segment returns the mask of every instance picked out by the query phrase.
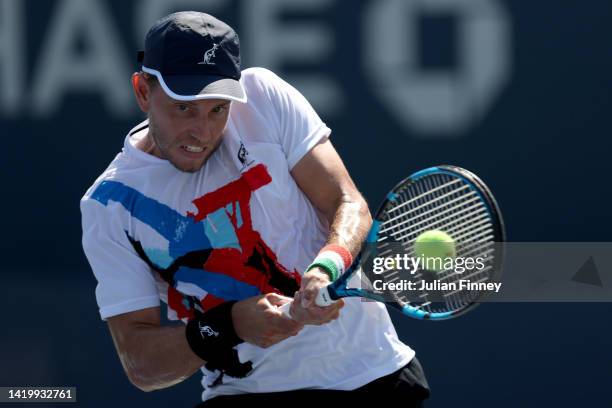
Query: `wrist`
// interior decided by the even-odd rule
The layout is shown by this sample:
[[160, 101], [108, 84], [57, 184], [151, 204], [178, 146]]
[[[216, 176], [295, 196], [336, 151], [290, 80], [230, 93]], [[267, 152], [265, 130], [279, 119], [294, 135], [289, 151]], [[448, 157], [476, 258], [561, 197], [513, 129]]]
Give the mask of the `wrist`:
[[328, 275], [330, 282], [334, 281], [348, 269], [352, 263], [352, 256], [349, 250], [337, 244], [330, 244], [323, 247], [315, 259], [306, 271], [307, 273], [315, 268]]
[[328, 273], [317, 266], [313, 266], [315, 267], [310, 268], [304, 273], [304, 277], [306, 277], [317, 280], [322, 281], [326, 283], [330, 283], [332, 281], [329, 273]]
[[235, 302], [231, 301], [222, 304], [208, 310], [204, 313], [198, 314], [187, 323], [186, 334], [188, 342], [193, 351], [204, 360], [209, 361], [209, 355], [214, 356], [214, 350], [233, 348], [236, 345], [242, 342], [235, 332], [231, 311]]
[[339, 268], [330, 260], [317, 257], [309, 267], [307, 268], [306, 273], [314, 271], [319, 274], [322, 274], [326, 276], [330, 282], [334, 282], [340, 275]]
[[230, 375], [238, 377], [246, 375], [250, 370], [250, 366], [238, 364], [236, 351], [233, 348], [244, 341], [236, 334], [233, 322], [232, 311], [235, 301], [231, 301], [224, 303], [197, 315], [187, 323], [185, 334], [189, 345], [192, 351], [199, 357], [207, 363], [205, 366], [224, 371]]

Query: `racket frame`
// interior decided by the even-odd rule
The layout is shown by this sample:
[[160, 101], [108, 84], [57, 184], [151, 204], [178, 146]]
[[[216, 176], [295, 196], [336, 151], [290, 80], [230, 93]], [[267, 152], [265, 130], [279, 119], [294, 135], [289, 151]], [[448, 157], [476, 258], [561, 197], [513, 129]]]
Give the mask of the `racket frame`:
[[[487, 205], [486, 207], [494, 227], [494, 242], [498, 244], [498, 250], [495, 257], [493, 268], [495, 274], [491, 277], [490, 282], [498, 282], [501, 278], [501, 274], [503, 262], [503, 251], [500, 244], [506, 241], [504, 222], [498, 204], [487, 185], [476, 175], [460, 167], [449, 165], [440, 165], [421, 170], [397, 183], [377, 209], [372, 225], [366, 239], [365, 243], [369, 249], [376, 244], [378, 238], [381, 225], [384, 221], [386, 207], [397, 199], [396, 191], [405, 188], [406, 184], [417, 182], [421, 178], [435, 174], [444, 174], [462, 179]], [[459, 309], [445, 312], [428, 312], [407, 303], [402, 305], [396, 302], [390, 302], [381, 295], [357, 288], [347, 288], [347, 283], [359, 266], [364, 255], [361, 251], [350, 267], [337, 280], [326, 287], [330, 300], [334, 301], [344, 297], [363, 297], [384, 303], [397, 309], [403, 314], [417, 319], [438, 320], [444, 320], [456, 317], [469, 311], [476, 307], [480, 302], [474, 301]], [[319, 302], [319, 296], [316, 303], [322, 307], [332, 302]], [[486, 295], [482, 295], [476, 300], [481, 300]]]

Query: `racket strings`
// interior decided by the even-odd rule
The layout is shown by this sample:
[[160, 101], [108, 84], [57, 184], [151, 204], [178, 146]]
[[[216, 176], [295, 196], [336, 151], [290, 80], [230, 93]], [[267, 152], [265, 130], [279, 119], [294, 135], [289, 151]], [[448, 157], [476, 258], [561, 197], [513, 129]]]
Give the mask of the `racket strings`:
[[[417, 203], [411, 211], [407, 211], [384, 221], [381, 225], [385, 227], [380, 229], [379, 234], [381, 235], [391, 230], [392, 231], [390, 235], [394, 237], [406, 231], [411, 232], [415, 237], [422, 232], [427, 230], [444, 216], [454, 217], [469, 211], [471, 209], [479, 207], [479, 198], [475, 192], [470, 190], [462, 194], [469, 187], [465, 185], [453, 190], [445, 192], [441, 197], [435, 197], [436, 191], [430, 191], [426, 193], [420, 193], [425, 183], [429, 184], [427, 180], [420, 183], [415, 183], [398, 195], [400, 199], [415, 193], [419, 192], [422, 200], [427, 200], [428, 196], [432, 199]], [[471, 207], [466, 208], [465, 204], [475, 204]]]
[[[461, 178], [443, 174], [435, 174], [403, 186], [396, 192], [396, 198], [385, 211], [386, 216], [380, 226], [378, 247], [382, 254], [389, 250], [386, 246], [391, 242], [399, 242], [410, 257], [414, 256], [414, 242], [421, 233], [430, 230], [441, 230], [449, 234], [455, 240], [457, 257], [482, 257], [486, 260], [483, 268], [465, 273], [458, 273], [451, 269], [437, 273], [436, 278], [441, 282], [456, 282], [462, 279], [468, 279], [472, 282], [484, 282], [490, 279], [494, 260], [494, 228], [488, 208], [478, 193]], [[417, 297], [423, 301], [415, 305], [415, 291], [398, 291], [393, 294], [397, 300], [431, 312], [436, 311], [456, 310], [471, 302], [479, 296], [479, 292], [463, 290], [442, 291], [443, 302], [430, 300], [428, 291], [417, 291]], [[392, 282], [400, 278], [398, 271], [392, 271], [384, 277]], [[418, 271], [417, 278], [429, 272]]]
[[[447, 196], [453, 194], [454, 192], [463, 190], [469, 188], [468, 186], [461, 186], [453, 191], [448, 192], [438, 197], [436, 197], [430, 201], [420, 205], [415, 206], [411, 206], [415, 201], [428, 195], [434, 193], [434, 191], [430, 191], [421, 195], [421, 196], [410, 200], [388, 210], [389, 214], [393, 212], [398, 212], [398, 215], [385, 221], [382, 225], [393, 223], [396, 219], [405, 217], [417, 211], [421, 208], [426, 205], [430, 205], [437, 201], [442, 200]], [[453, 181], [445, 186], [437, 187], [436, 190], [439, 190], [448, 186], [457, 183]], [[409, 210], [402, 212], [397, 211], [401, 209], [406, 208], [407, 205]], [[385, 228], [381, 228], [381, 232], [385, 232]]]

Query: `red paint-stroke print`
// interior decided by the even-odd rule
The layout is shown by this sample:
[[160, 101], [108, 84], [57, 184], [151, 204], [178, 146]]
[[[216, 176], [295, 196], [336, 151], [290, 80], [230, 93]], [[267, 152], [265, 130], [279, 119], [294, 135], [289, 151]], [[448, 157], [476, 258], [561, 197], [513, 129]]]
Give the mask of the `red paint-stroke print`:
[[[187, 213], [196, 222], [201, 222], [211, 213], [231, 205], [233, 210], [227, 213], [235, 230], [241, 250], [234, 248], [220, 248], [212, 250], [203, 267], [207, 272], [220, 273], [256, 287], [263, 293], [276, 293], [293, 296], [293, 290], [299, 288], [301, 277], [297, 271], [290, 272], [278, 262], [276, 255], [263, 240], [258, 232], [253, 229], [251, 216], [250, 201], [253, 192], [273, 181], [266, 168], [263, 164], [259, 164], [246, 172], [238, 179], [193, 201], [198, 213]], [[209, 294], [199, 301], [205, 311], [225, 301], [225, 300]], [[243, 223], [238, 225], [238, 209]], [[186, 313], [182, 309], [180, 314]]]

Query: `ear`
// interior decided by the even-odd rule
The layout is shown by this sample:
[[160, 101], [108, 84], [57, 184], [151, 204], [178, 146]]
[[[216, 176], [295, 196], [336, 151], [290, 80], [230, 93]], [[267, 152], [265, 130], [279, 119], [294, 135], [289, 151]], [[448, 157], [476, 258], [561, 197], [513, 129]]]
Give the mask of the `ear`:
[[146, 113], [149, 111], [150, 107], [151, 90], [142, 74], [143, 73], [135, 72], [132, 76], [131, 80], [136, 99], [139, 106], [142, 111]]

